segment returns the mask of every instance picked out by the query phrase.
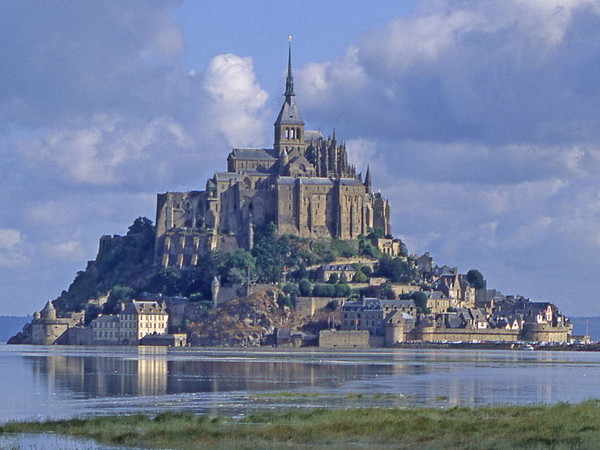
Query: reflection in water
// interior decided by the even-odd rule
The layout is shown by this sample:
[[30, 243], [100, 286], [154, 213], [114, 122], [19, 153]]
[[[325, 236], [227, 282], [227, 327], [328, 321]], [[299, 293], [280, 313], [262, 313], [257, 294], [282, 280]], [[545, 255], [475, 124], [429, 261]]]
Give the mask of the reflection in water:
[[600, 396], [600, 387], [595, 381], [600, 377], [600, 355], [588, 353], [500, 351], [430, 350], [313, 351], [268, 349], [252, 350], [228, 349], [173, 349], [146, 347], [110, 348], [2, 346], [0, 350], [0, 377], [9, 381], [0, 386], [0, 392], [7, 401], [0, 411], [0, 421], [15, 418], [65, 417], [84, 414], [110, 414], [184, 409], [202, 413], [244, 414], [257, 409], [308, 406], [346, 407], [351, 406], [444, 405], [477, 405], [493, 403], [515, 403], [579, 401]]

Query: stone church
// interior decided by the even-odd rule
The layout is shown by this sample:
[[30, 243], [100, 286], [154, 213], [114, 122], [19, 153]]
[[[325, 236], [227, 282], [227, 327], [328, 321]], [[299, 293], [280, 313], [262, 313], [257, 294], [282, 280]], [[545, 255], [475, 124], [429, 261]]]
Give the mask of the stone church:
[[387, 236], [391, 232], [389, 203], [378, 193], [373, 193], [369, 168], [364, 179], [348, 161], [345, 144], [337, 141], [335, 134], [327, 139], [318, 131], [305, 130], [305, 123], [295, 102], [290, 46], [284, 102], [274, 124], [274, 148], [233, 148], [227, 159], [227, 172], [216, 172], [207, 182], [205, 191], [169, 192], [157, 195], [156, 232], [156, 262], [164, 267], [176, 266], [181, 268], [196, 265], [201, 256], [212, 250], [230, 251], [239, 248], [252, 249], [254, 228], [273, 222], [279, 234], [292, 234], [308, 238], [334, 238], [350, 240], [367, 233], [370, 228], [381, 227]]

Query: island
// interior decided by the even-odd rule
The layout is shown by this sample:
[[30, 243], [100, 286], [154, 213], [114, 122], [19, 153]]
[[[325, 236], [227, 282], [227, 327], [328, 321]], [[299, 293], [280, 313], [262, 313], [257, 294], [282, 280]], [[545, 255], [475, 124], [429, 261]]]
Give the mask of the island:
[[254, 346], [391, 347], [409, 342], [516, 343], [528, 342], [565, 343], [587, 340], [572, 335], [572, 325], [554, 303], [534, 301], [519, 295], [506, 295], [488, 287], [484, 276], [475, 268], [462, 273], [454, 266], [436, 263], [430, 254], [410, 254], [402, 240], [392, 235], [391, 206], [380, 192], [374, 192], [370, 167], [366, 167], [364, 176], [349, 160], [346, 144], [333, 133], [329, 136], [306, 128], [295, 98], [290, 45], [283, 105], [274, 123], [273, 148], [234, 148], [227, 157], [227, 170], [207, 179], [204, 190], [158, 193], [155, 222], [145, 217], [137, 217], [125, 235], [100, 236], [98, 255], [78, 274], [68, 289], [33, 315], [33, 319], [8, 343], [48, 345], [155, 345], [176, 346], [197, 345]]

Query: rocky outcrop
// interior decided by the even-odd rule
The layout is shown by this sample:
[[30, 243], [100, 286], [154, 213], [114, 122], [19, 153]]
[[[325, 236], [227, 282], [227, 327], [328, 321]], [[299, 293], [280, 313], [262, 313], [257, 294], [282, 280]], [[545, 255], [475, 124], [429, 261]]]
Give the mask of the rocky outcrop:
[[248, 298], [240, 298], [232, 300], [210, 311], [205, 319], [200, 323], [189, 325], [191, 345], [214, 346], [254, 346], [274, 344], [274, 334], [277, 328], [298, 328], [307, 322], [296, 311], [283, 304], [282, 300], [286, 294], [274, 286], [251, 294]]

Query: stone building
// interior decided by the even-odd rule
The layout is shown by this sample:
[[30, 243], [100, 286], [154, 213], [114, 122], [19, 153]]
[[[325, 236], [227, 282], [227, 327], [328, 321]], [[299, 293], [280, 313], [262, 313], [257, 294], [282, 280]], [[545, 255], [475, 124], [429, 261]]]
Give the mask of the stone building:
[[135, 344], [146, 335], [153, 334], [161, 335], [167, 333], [169, 315], [163, 302], [155, 301], [149, 301], [133, 300], [124, 306], [123, 310], [118, 314], [119, 322], [119, 341], [123, 344]]
[[35, 311], [31, 326], [31, 344], [42, 345], [67, 344], [67, 332], [69, 329], [83, 324], [84, 312], [70, 312], [61, 317], [57, 316], [57, 312], [52, 302], [48, 301], [44, 308], [39, 312]]
[[308, 238], [334, 238], [350, 240], [367, 233], [370, 228], [380, 227], [387, 236], [391, 231], [389, 202], [378, 193], [372, 193], [371, 173], [368, 167], [364, 179], [349, 162], [345, 143], [337, 141], [335, 133], [326, 139], [319, 131], [305, 130], [305, 123], [294, 100], [295, 96], [290, 47], [284, 102], [274, 124], [274, 148], [233, 148], [227, 159], [227, 172], [216, 172], [207, 182], [204, 190], [158, 194], [156, 221], [156, 261], [164, 267], [175, 266], [182, 268], [196, 265], [203, 254], [215, 249], [228, 251], [238, 248], [252, 249], [254, 227], [274, 222], [280, 234], [292, 234]]

